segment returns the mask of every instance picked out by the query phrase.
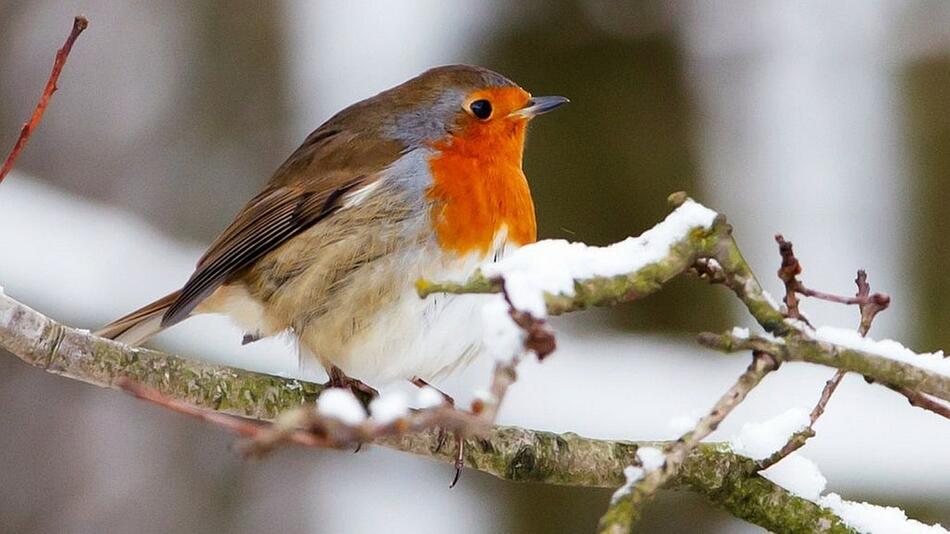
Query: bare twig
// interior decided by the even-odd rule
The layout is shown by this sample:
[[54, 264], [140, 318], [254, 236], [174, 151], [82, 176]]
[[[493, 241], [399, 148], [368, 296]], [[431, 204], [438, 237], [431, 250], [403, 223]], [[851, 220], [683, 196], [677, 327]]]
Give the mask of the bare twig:
[[158, 389], [149, 387], [130, 379], [123, 377], [116, 380], [116, 386], [140, 398], [176, 412], [197, 418], [247, 439], [242, 448], [246, 454], [262, 455], [283, 444], [291, 444], [322, 448], [345, 448], [390, 437], [438, 428], [470, 434], [478, 432], [484, 433], [491, 425], [475, 415], [452, 408], [448, 403], [438, 407], [414, 411], [391, 423], [379, 424], [370, 419], [359, 425], [349, 425], [335, 418], [321, 415], [311, 407], [295, 407], [282, 412], [273, 423], [263, 422], [208, 410], [164, 395]]
[[52, 70], [45, 87], [31, 117], [23, 126], [15, 144], [0, 170], [0, 183], [5, 178], [12, 168], [17, 158], [27, 143], [34, 130], [40, 122], [53, 94], [57, 89], [57, 82], [63, 68], [74, 43], [79, 36], [88, 26], [88, 20], [82, 16], [76, 16], [72, 28], [62, 48], [57, 51]]
[[876, 315], [887, 308], [890, 303], [890, 299], [888, 295], [880, 293], [870, 294], [870, 286], [867, 280], [867, 274], [864, 269], [860, 269], [857, 273], [855, 283], [858, 289], [856, 295], [856, 299], [862, 299], [857, 303], [859, 306], [861, 317], [858, 330], [862, 337], [866, 336]]
[[[855, 281], [857, 291], [854, 297], [846, 297], [822, 292], [806, 287], [798, 277], [803, 270], [800, 262], [794, 254], [792, 243], [784, 239], [781, 234], [776, 234], [775, 239], [779, 246], [781, 265], [777, 273], [785, 287], [786, 314], [791, 318], [807, 321], [799, 310], [798, 294], [846, 305], [858, 305], [860, 312], [859, 334], [866, 336], [876, 315], [887, 308], [891, 302], [889, 296], [882, 293], [871, 293], [865, 270], [858, 270]], [[808, 426], [792, 435], [783, 447], [767, 458], [760, 462], [761, 468], [766, 469], [800, 448], [815, 434], [814, 425], [823, 414], [829, 401], [847, 372], [840, 369], [826, 383], [817, 403], [811, 412]], [[906, 388], [891, 388], [907, 396], [915, 392]], [[919, 406], [929, 399], [911, 399], [912, 404]]]
[[814, 426], [819, 418], [823, 415], [827, 404], [846, 373], [842, 370], [838, 370], [831, 379], [826, 382], [819, 399], [810, 414], [808, 426], [801, 430], [792, 434], [783, 447], [768, 457], [759, 462], [759, 468], [763, 470], [770, 467], [805, 445], [808, 439], [815, 435]]
[[950, 402], [950, 378], [942, 373], [925, 369], [883, 356], [813, 339], [801, 333], [795, 333], [778, 340], [758, 336], [738, 337], [731, 332], [720, 334], [705, 332], [696, 337], [698, 342], [705, 346], [726, 352], [744, 352], [750, 350], [758, 350], [777, 355], [782, 362], [805, 362], [837, 368], [871, 378], [875, 383], [887, 386], [903, 387]]
[[652, 471], [646, 472], [640, 480], [634, 484], [630, 492], [615, 499], [601, 519], [598, 531], [602, 533], [620, 534], [629, 532], [638, 519], [642, 508], [662, 486], [666, 484], [677, 472], [691, 450], [716, 429], [725, 418], [767, 374], [779, 367], [780, 361], [770, 354], [755, 350], [752, 363], [736, 382], [716, 403], [708, 414], [700, 419], [694, 428], [666, 447], [664, 454], [665, 459], [662, 466]]
[[785, 287], [785, 296], [784, 300], [788, 317], [805, 320], [799, 309], [799, 302], [797, 294], [845, 305], [857, 305], [861, 308], [862, 320], [862, 335], [866, 334], [875, 315], [889, 306], [890, 298], [887, 294], [879, 293], [870, 293], [870, 288], [866, 281], [867, 276], [864, 270], [859, 270], [855, 281], [858, 287], [858, 291], [854, 297], [841, 296], [809, 288], [797, 277], [802, 271], [802, 267], [793, 250], [793, 244], [785, 239], [781, 234], [776, 234], [775, 239], [779, 246], [779, 250], [782, 262], [778, 272], [778, 277], [782, 280]]
[[799, 309], [799, 300], [796, 293], [800, 292], [802, 284], [797, 278], [803, 269], [794, 253], [792, 243], [785, 240], [781, 234], [775, 234], [775, 240], [778, 244], [781, 258], [781, 264], [777, 274], [779, 278], [783, 283], [785, 288], [785, 293], [783, 301], [785, 303], [787, 316], [796, 319], [807, 321], [802, 315]]

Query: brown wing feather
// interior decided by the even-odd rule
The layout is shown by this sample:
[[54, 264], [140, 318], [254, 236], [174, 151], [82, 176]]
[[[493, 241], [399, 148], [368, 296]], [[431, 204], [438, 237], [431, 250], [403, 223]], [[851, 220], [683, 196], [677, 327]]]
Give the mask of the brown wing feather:
[[401, 152], [401, 146], [396, 142], [384, 140], [360, 140], [352, 135], [344, 135], [329, 123], [312, 134], [275, 174], [265, 189], [245, 206], [230, 226], [218, 237], [198, 263], [196, 269], [162, 319], [161, 326], [168, 327], [186, 318], [196, 306], [224, 283], [268, 253], [339, 209], [341, 198], [346, 192], [379, 178], [380, 172], [396, 160]]

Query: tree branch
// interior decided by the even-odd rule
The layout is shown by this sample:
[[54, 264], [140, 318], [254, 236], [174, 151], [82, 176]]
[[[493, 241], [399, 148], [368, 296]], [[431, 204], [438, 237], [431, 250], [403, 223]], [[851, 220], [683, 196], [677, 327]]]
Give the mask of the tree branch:
[[[192, 361], [149, 349], [135, 348], [91, 335], [86, 331], [65, 326], [46, 317], [0, 292], [0, 346], [35, 367], [101, 387], [120, 388], [131, 383], [148, 385], [135, 393], [157, 392], [176, 400], [175, 410], [212, 423], [238, 435], [250, 437], [268, 427], [254, 421], [273, 421], [282, 413], [313, 403], [324, 386], [307, 382]], [[666, 447], [669, 442], [636, 442], [589, 439], [572, 433], [559, 434], [513, 427], [493, 426], [484, 435], [466, 439], [466, 466], [511, 481], [608, 488], [623, 484], [623, 468], [634, 461], [639, 446]], [[665, 487], [697, 492], [735, 516], [774, 531], [850, 532], [829, 510], [795, 496], [756, 474], [755, 462], [730, 452], [720, 444], [701, 444], [687, 454], [679, 470]], [[386, 436], [374, 442], [379, 445], [446, 463], [454, 463], [454, 454], [440, 447], [440, 435], [435, 429], [420, 432]], [[294, 440], [297, 445], [322, 446], [313, 440]], [[249, 420], [228, 417], [226, 422], [216, 416], [236, 415], [255, 419]]]
[[[543, 294], [549, 314], [558, 314], [638, 299], [658, 291], [665, 282], [690, 269], [711, 282], [725, 285], [741, 300], [755, 320], [767, 331], [782, 338], [782, 344], [757, 337], [754, 341], [737, 339], [733, 336], [700, 335], [702, 344], [730, 352], [745, 350], [760, 350], [777, 356], [784, 361], [803, 361], [860, 374], [880, 383], [934, 396], [950, 402], [950, 377], [901, 361], [812, 339], [800, 325], [786, 319], [775, 301], [765, 292], [742, 255], [723, 216], [719, 215], [709, 229], [695, 228], [672, 245], [666, 257], [633, 272], [617, 276], [605, 277], [598, 276], [576, 280], [573, 294]], [[456, 293], [472, 293], [501, 292], [502, 278], [491, 279], [477, 272], [471, 279], [463, 283], [441, 283], [422, 281], [417, 285], [422, 296], [439, 292]]]
[[738, 337], [731, 332], [716, 334], [707, 332], [699, 335], [697, 340], [703, 345], [726, 352], [739, 352], [749, 350], [757, 350], [772, 354], [784, 361], [798, 361], [822, 365], [860, 374], [876, 382], [887, 386], [902, 387], [920, 393], [924, 393], [950, 402], [950, 377], [900, 361], [873, 354], [813, 339], [801, 332], [795, 332], [780, 340], [768, 339], [760, 336]]
[[44, 113], [54, 92], [58, 89], [57, 84], [58, 79], [74, 43], [79, 36], [88, 26], [88, 20], [82, 16], [76, 16], [72, 28], [62, 48], [57, 51], [50, 76], [31, 117], [23, 126], [15, 144], [0, 170], [0, 183], [12, 169], [17, 158], [24, 148], [33, 132], [41, 120]]

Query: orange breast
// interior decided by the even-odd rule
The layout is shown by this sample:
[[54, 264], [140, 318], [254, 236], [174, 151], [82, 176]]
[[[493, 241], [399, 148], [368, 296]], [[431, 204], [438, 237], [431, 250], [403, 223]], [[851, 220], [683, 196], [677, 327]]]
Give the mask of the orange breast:
[[433, 146], [437, 152], [429, 161], [433, 182], [426, 195], [433, 202], [432, 217], [440, 247], [464, 255], [472, 252], [489, 253], [498, 232], [506, 226], [508, 241], [521, 245], [536, 241], [536, 224], [534, 208], [528, 184], [522, 169], [522, 156], [526, 125], [525, 121], [501, 117], [487, 122], [471, 122], [460, 134]]

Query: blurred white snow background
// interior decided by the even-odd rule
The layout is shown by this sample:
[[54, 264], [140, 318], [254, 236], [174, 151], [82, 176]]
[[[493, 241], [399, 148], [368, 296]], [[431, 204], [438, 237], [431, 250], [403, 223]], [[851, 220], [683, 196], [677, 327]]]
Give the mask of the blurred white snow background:
[[[720, 4], [653, 0], [632, 5], [593, 0], [560, 3], [335, 1], [121, 3], [113, 0], [0, 2], [0, 148], [7, 147], [33, 104], [71, 17], [82, 11], [92, 22], [71, 58], [47, 116], [13, 174], [0, 187], [0, 284], [8, 294], [57, 319], [91, 330], [181, 285], [209, 241], [305, 135], [339, 108], [443, 62], [474, 62], [497, 68], [538, 93], [563, 93], [574, 102], [531, 133], [525, 161], [546, 236], [618, 238], [644, 230], [674, 186], [730, 217], [748, 259], [772, 293], [779, 294], [773, 234], [780, 231], [795, 242], [809, 285], [849, 293], [855, 268], [867, 267], [873, 289], [891, 293], [895, 304], [874, 324], [873, 337], [947, 339], [920, 326], [936, 312], [924, 305], [935, 282], [920, 275], [919, 264], [940, 259], [919, 238], [942, 220], [918, 220], [919, 202], [946, 202], [914, 196], [927, 189], [909, 148], [908, 68], [950, 64], [950, 10], [943, 1], [853, 0], [832, 3], [734, 0]], [[451, 467], [376, 448], [357, 453], [287, 449], [261, 461], [244, 461], [229, 447], [234, 437], [124, 396], [47, 375], [0, 357], [0, 529], [21, 532], [262, 532], [526, 532], [591, 530], [611, 492], [512, 484], [468, 471], [450, 492]], [[747, 365], [746, 356], [715, 354], [696, 345], [684, 323], [640, 315], [633, 321], [667, 326], [634, 334], [600, 311], [553, 319], [560, 349], [543, 364], [527, 361], [502, 410], [501, 423], [607, 438], [671, 439], [715, 400]], [[901, 506], [950, 523], [950, 425], [884, 389], [848, 376], [801, 453], [818, 464], [831, 490], [849, 499]], [[266, 340], [241, 347], [241, 333], [222, 318], [199, 316], [161, 335], [154, 344], [181, 354], [273, 373], [296, 374], [297, 357], [287, 340]], [[730, 440], [745, 423], [763, 421], [798, 407], [809, 410], [832, 370], [790, 363], [754, 391], [711, 439]], [[646, 511], [647, 532], [760, 532], [686, 494], [666, 494]], [[464, 403], [487, 382], [490, 362], [482, 361], [439, 385]], [[818, 323], [850, 328], [857, 313], [844, 307], [807, 303], [805, 310]], [[715, 304], [718, 288], [700, 287], [685, 314], [717, 310], [693, 324], [731, 319]], [[665, 293], [617, 313], [632, 315], [668, 297]], [[609, 164], [591, 165], [587, 155], [620, 154]], [[733, 310], [740, 327], [752, 325], [741, 310]]]

